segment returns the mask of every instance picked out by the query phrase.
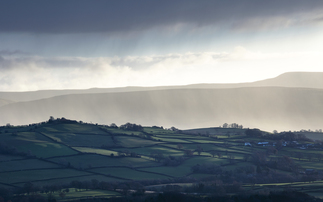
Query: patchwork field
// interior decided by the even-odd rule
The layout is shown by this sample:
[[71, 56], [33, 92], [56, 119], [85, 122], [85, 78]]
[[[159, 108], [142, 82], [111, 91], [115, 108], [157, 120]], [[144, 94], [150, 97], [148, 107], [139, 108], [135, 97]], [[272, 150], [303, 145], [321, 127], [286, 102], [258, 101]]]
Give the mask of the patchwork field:
[[[118, 187], [120, 183], [148, 183], [147, 187], [162, 187], [180, 181], [189, 181], [184, 183], [192, 185], [203, 180], [218, 179], [219, 182], [243, 181], [242, 188], [251, 191], [258, 191], [267, 189], [280, 190], [291, 188], [305, 192], [315, 196], [321, 197], [323, 183], [316, 180], [323, 176], [323, 150], [319, 143], [309, 140], [299, 141], [298, 145], [313, 145], [301, 150], [298, 146], [265, 147], [256, 145], [259, 141], [277, 142], [271, 139], [273, 134], [262, 131], [260, 136], [253, 136], [247, 135], [246, 129], [224, 128], [195, 129], [184, 131], [174, 131], [157, 127], [144, 127], [139, 131], [128, 129], [112, 128], [107, 126], [64, 121], [65, 122], [55, 121], [50, 123], [46, 122], [35, 126], [19, 127], [15, 130], [13, 126], [0, 128], [1, 133], [0, 156], [0, 188], [19, 187], [23, 188], [30, 184], [39, 187], [53, 186], [68, 187], [72, 190], [63, 197], [59, 196], [57, 192], [52, 193], [58, 200], [81, 199], [85, 197], [99, 196], [104, 197], [119, 196], [121, 192], [111, 191], [111, 185]], [[256, 183], [264, 180], [275, 181], [275, 176], [284, 176], [280, 179], [292, 180], [295, 182]], [[105, 183], [109, 183], [110, 191], [99, 190], [94, 185], [100, 182], [102, 187]], [[87, 184], [91, 189], [75, 192], [77, 184]], [[251, 142], [254, 146], [245, 146], [244, 142]], [[167, 183], [162, 186], [157, 183]], [[130, 186], [124, 184], [120, 187]]]

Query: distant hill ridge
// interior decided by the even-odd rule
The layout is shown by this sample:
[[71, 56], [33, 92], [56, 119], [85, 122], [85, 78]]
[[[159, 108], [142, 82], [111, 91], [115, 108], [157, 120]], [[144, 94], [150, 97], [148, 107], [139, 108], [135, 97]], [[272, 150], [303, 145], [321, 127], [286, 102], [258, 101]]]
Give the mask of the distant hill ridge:
[[158, 125], [166, 127], [174, 126], [183, 129], [191, 128], [208, 127], [226, 122], [231, 123], [240, 123], [246, 127], [255, 128], [261, 128], [268, 131], [279, 130], [322, 129], [323, 119], [323, 89], [305, 88], [267, 87], [249, 87], [247, 88], [209, 89], [175, 89], [148, 91], [109, 93], [83, 94], [63, 95], [50, 98], [26, 102], [19, 102], [10, 104], [0, 107], [0, 124], [4, 125], [8, 123], [16, 125], [34, 123], [44, 120], [50, 116], [59, 117], [66, 117], [72, 119], [104, 124], [111, 123], [122, 124], [128, 122], [136, 123], [144, 125]]
[[10, 102], [5, 103], [0, 101], [0, 106], [13, 102], [29, 101], [48, 98], [62, 95], [77, 94], [90, 94], [101, 93], [124, 92], [149, 91], [155, 90], [178, 89], [209, 89], [230, 88], [253, 87], [270, 87], [274, 86], [281, 87], [287, 87], [310, 88], [316, 88], [323, 89], [323, 72], [288, 72], [290, 73], [285, 73], [274, 78], [253, 82], [248, 83], [226, 84], [195, 84], [180, 86], [169, 86], [147, 87], [138, 87], [134, 86], [130, 87], [106, 88], [97, 88], [74, 90], [42, 90], [38, 91], [16, 92], [0, 92], [0, 99], [4, 99]]

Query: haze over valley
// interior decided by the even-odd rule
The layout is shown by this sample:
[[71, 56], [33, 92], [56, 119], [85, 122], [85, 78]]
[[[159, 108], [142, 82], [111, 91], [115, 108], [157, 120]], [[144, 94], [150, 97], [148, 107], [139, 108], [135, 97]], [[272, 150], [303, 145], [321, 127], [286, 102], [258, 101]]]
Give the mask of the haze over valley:
[[323, 84], [323, 73], [313, 73], [299, 72], [297, 73], [286, 73], [275, 78], [250, 83], [232, 84], [200, 84], [184, 86], [144, 87], [113, 88], [105, 89], [71, 90], [41, 91], [29, 92], [0, 92], [3, 99], [0, 113], [7, 115], [0, 118], [0, 122], [3, 126], [8, 123], [15, 125], [22, 125], [39, 122], [46, 120], [49, 116], [60, 117], [102, 124], [115, 123], [119, 125], [128, 122], [136, 123], [144, 125], [157, 125], [167, 127], [174, 126], [183, 129], [220, 126], [224, 123], [238, 123], [249, 128], [260, 128], [268, 131], [281, 130], [321, 129], [323, 121]]

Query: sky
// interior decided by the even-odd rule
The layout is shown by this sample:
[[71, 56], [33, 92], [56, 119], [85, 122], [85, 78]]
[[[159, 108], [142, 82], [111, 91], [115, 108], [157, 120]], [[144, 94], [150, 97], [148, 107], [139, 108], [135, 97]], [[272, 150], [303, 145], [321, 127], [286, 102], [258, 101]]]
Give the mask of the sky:
[[196, 83], [231, 83], [250, 82], [275, 77], [286, 72], [323, 72], [323, 0], [317, 0], [206, 0], [120, 0], [116, 1], [108, 0], [65, 0], [45, 1], [41, 0], [25, 1], [25, 0], [0, 1], [0, 91], [26, 91], [48, 89], [76, 89], [122, 87], [127, 86], [155, 86], [184, 85]]

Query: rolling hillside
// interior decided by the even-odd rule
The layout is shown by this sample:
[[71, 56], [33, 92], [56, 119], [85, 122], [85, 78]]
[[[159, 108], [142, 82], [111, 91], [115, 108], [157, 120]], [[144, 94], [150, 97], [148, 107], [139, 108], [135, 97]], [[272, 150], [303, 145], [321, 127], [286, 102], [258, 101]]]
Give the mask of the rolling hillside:
[[[256, 193], [263, 190], [280, 190], [291, 187], [295, 190], [322, 197], [321, 189], [323, 182], [307, 183], [316, 179], [320, 179], [322, 166], [321, 144], [314, 143], [304, 137], [287, 133], [273, 134], [256, 129], [212, 127], [179, 131], [175, 129], [169, 130], [157, 126], [149, 127], [144, 127], [133, 124], [125, 124], [119, 127], [113, 126], [90, 124], [64, 119], [54, 119], [52, 120], [23, 127], [6, 126], [0, 127], [1, 142], [0, 147], [0, 196], [6, 197], [2, 190], [10, 190], [16, 193], [23, 193], [20, 197], [27, 195], [34, 196], [39, 194], [46, 197], [53, 196], [62, 201], [71, 200], [76, 200], [93, 196], [105, 198], [124, 195], [131, 190], [150, 190], [152, 194], [156, 191], [183, 191], [190, 193], [202, 192], [206, 194], [210, 192], [222, 195], [231, 195], [235, 193]], [[267, 148], [257, 143], [265, 141], [269, 144]], [[315, 173], [311, 174], [305, 173], [306, 169], [314, 169]], [[205, 189], [198, 188], [197, 183], [204, 185]], [[285, 139], [287, 145], [282, 145], [281, 139]], [[253, 146], [245, 146], [246, 141]], [[297, 145], [291, 141], [297, 139]], [[301, 149], [304, 145], [308, 145], [305, 149]], [[233, 185], [240, 189], [232, 189]]]

